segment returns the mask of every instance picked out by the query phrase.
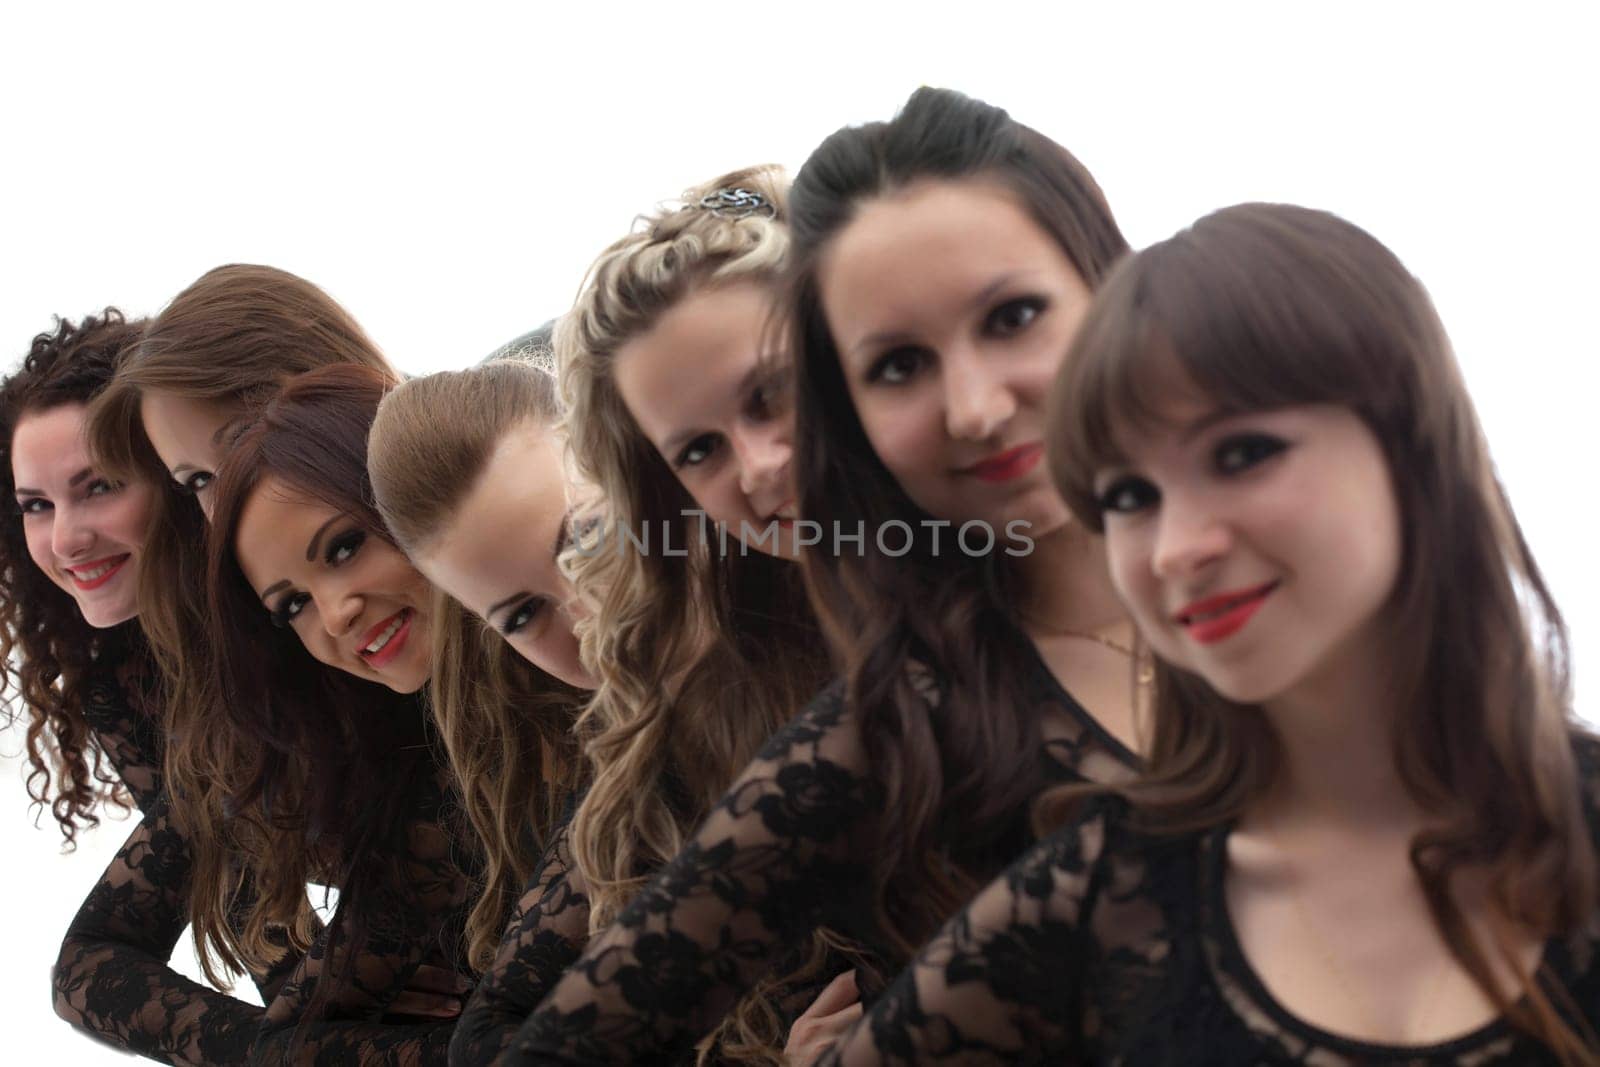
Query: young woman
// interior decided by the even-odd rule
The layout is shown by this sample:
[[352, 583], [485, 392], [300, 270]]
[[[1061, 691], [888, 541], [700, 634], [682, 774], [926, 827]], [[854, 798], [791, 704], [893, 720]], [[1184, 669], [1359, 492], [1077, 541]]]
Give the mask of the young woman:
[[825, 545], [802, 554], [808, 581], [845, 678], [772, 739], [681, 851], [590, 946], [521, 1032], [512, 1050], [521, 1062], [553, 1055], [609, 1061], [683, 1046], [714, 1025], [733, 998], [821, 920], [905, 960], [978, 887], [1028, 846], [1030, 803], [1053, 781], [1115, 780], [1132, 774], [1138, 678], [1131, 635], [1106, 577], [1098, 542], [1066, 515], [1042, 469], [1043, 398], [1090, 295], [1124, 245], [1097, 186], [1068, 152], [996, 109], [951, 92], [919, 90], [893, 122], [839, 131], [812, 154], [791, 192], [798, 418], [797, 480], [800, 515], [820, 525]]
[[[107, 384], [143, 328], [109, 309], [75, 324], [62, 320], [54, 332], [37, 335], [19, 370], [0, 384], [0, 439], [6, 452], [2, 469], [18, 511], [0, 538], [5, 589], [0, 594], [0, 657], [30, 717], [26, 736], [34, 798], [49, 805], [70, 845], [81, 826], [96, 824], [94, 805], [102, 794], [125, 808], [131, 800], [144, 816], [119, 855], [154, 868], [182, 853], [166, 846], [173, 839], [163, 786], [164, 706], [152, 653], [138, 624], [138, 583], [152, 499], [159, 490], [142, 479], [115, 480], [103, 474], [87, 451], [85, 409]], [[107, 877], [94, 890], [68, 930], [53, 975], [54, 1010], [66, 1020], [132, 1051], [166, 1054], [175, 1062], [206, 1062], [216, 1033], [258, 1025], [261, 1009], [183, 979], [163, 967], [183, 923], [139, 953], [109, 943], [106, 926], [134, 918], [127, 894]], [[124, 1017], [126, 1002], [143, 981], [162, 985], [170, 1008], [181, 998], [208, 1011], [209, 1033], [172, 1016], [159, 1036], [147, 1017]], [[274, 995], [292, 956], [249, 971], [263, 999]], [[145, 937], [139, 916], [120, 928], [131, 939]], [[94, 982], [116, 973], [116, 983]]]
[[[395, 1028], [379, 1021], [406, 978], [420, 964], [463, 971], [461, 924], [472, 873], [457, 865], [469, 857], [447, 807], [448, 776], [433, 762], [422, 692], [431, 674], [431, 587], [391, 543], [371, 503], [365, 439], [383, 393], [395, 380], [381, 371], [349, 364], [326, 367], [292, 378], [238, 436], [217, 472], [208, 572], [217, 690], [230, 729], [242, 738], [237, 765], [220, 768], [236, 812], [230, 825], [267, 900], [282, 899], [311, 880], [340, 886], [340, 901], [325, 946], [316, 946], [270, 1006], [258, 1053], [328, 1056], [341, 1062], [404, 1055], [428, 1062], [444, 1061], [450, 1023]], [[274, 922], [272, 912], [256, 908], [246, 925]], [[334, 989], [345, 995], [330, 1009]]]
[[[154, 513], [140, 559], [140, 621], [159, 669], [162, 715], [175, 741], [166, 755], [173, 804], [162, 803], [130, 837], [77, 915], [61, 950], [54, 976], [57, 1011], [82, 1029], [133, 1051], [181, 1063], [236, 1061], [249, 1053], [262, 1020], [262, 1010], [192, 983], [165, 965], [186, 924], [193, 923], [202, 965], [213, 984], [227, 988], [216, 954], [233, 972], [271, 970], [271, 981], [257, 983], [269, 1005], [285, 972], [298, 964], [302, 946], [325, 952], [327, 935], [313, 920], [304, 887], [284, 884], [282, 900], [265, 902], [242, 868], [240, 843], [232, 837], [226, 792], [234, 783], [213, 773], [238, 751], [208, 682], [211, 639], [205, 616], [205, 524], [200, 510], [183, 497], [144, 434], [139, 383], [157, 379], [169, 392], [245, 413], [297, 369], [343, 361], [383, 367], [383, 359], [338, 306], [310, 282], [264, 267], [224, 267], [207, 274], [177, 297], [147, 328], [144, 341], [123, 357], [115, 378], [90, 405], [87, 430], [95, 460], [110, 478], [154, 485]], [[395, 978], [404, 988], [390, 1003], [394, 1016], [447, 1017], [457, 1014], [466, 985], [450, 971], [429, 966]], [[252, 915], [271, 907], [276, 921], [249, 929]], [[188, 474], [199, 489], [215, 463]], [[218, 457], [226, 441], [210, 445]]]
[[[767, 330], [774, 287], [787, 244], [781, 174], [762, 168], [732, 174], [690, 193], [602, 254], [574, 310], [558, 326], [556, 346], [571, 401], [569, 453], [593, 492], [569, 492], [553, 381], [534, 365], [501, 362], [409, 382], [386, 400], [372, 438], [373, 477], [386, 515], [425, 573], [458, 596], [528, 658], [554, 671], [577, 671], [598, 688], [581, 721], [593, 779], [571, 823], [545, 855], [495, 964], [462, 1017], [453, 1062], [490, 1061], [598, 926], [669, 856], [769, 733], [824, 680], [826, 669], [793, 564], [759, 550], [780, 551], [786, 531], [760, 529], [792, 496], [787, 460], [791, 422]], [[713, 1044], [720, 1059], [772, 1059], [790, 1018], [809, 1003], [824, 964], [820, 957], [785, 968], [787, 985], [749, 997]], [[566, 554], [576, 591], [556, 564], [576, 510], [576, 544]], [[696, 384], [669, 397], [650, 384], [661, 376]], [[736, 532], [724, 550], [707, 530], [708, 519]], [[579, 663], [572, 635], [575, 624], [592, 650]], [[741, 521], [751, 530], [752, 549], [736, 539]], [[503, 551], [514, 540], [532, 547], [522, 554]], [[464, 413], [440, 426], [436, 411]]]
[[153, 488], [137, 480], [122, 484], [102, 475], [89, 457], [83, 431], [86, 405], [107, 382], [142, 328], [110, 308], [77, 324], [61, 319], [53, 332], [36, 335], [19, 370], [0, 383], [0, 476], [14, 511], [0, 538], [0, 694], [10, 688], [28, 713], [26, 736], [30, 795], [40, 805], [48, 804], [66, 842], [73, 845], [79, 827], [97, 825], [96, 804], [103, 799], [127, 811], [131, 804], [147, 811], [160, 788], [162, 738], [140, 680], [151, 665], [137, 626], [137, 580]]
[[1137, 255], [1107, 281], [1068, 359], [1051, 420], [1052, 468], [1076, 515], [1107, 534], [1113, 580], [1161, 661], [1148, 777], [1092, 801], [952, 920], [836, 1052], [838, 1062], [1012, 1061], [1023, 1054], [1088, 1063], [1597, 1064], [1600, 1021], [1600, 745], [1570, 715], [1565, 628], [1504, 496], [1442, 326], [1421, 284], [1373, 237], [1330, 214], [1257, 203], [1225, 209]]

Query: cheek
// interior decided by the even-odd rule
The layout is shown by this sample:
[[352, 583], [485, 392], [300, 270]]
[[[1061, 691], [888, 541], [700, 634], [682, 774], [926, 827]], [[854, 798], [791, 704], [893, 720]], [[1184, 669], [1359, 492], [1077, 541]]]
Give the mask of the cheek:
[[51, 522], [47, 519], [36, 518], [25, 521], [25, 540], [29, 554], [36, 565], [54, 580], [53, 563], [53, 553], [51, 548], [52, 534]]
[[1154, 622], [1164, 615], [1159, 596], [1160, 586], [1151, 566], [1151, 534], [1148, 523], [1138, 524], [1113, 521], [1106, 528], [1106, 546], [1108, 567], [1114, 588], [1128, 610], [1138, 619]]
[[889, 396], [876, 390], [861, 395], [857, 401], [857, 412], [865, 434], [882, 464], [900, 481], [914, 481], [932, 468], [939, 436], [940, 414], [926, 390], [906, 389]]
[[148, 526], [153, 500], [153, 490], [148, 486], [126, 489], [118, 503], [114, 519], [114, 528], [109, 532], [120, 541], [135, 550], [142, 548]]

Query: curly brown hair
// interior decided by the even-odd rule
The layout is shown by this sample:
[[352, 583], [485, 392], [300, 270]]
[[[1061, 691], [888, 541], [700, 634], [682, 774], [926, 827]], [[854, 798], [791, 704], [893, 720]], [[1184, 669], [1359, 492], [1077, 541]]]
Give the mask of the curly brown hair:
[[[119, 660], [144, 644], [134, 621], [100, 631], [85, 621], [72, 597], [53, 583], [30, 559], [22, 525], [13, 514], [0, 533], [0, 710], [9, 726], [26, 713], [27, 789], [36, 809], [48, 805], [69, 850], [75, 846], [78, 828], [98, 826], [97, 805], [101, 800], [126, 812], [133, 807], [129, 793], [108, 765], [109, 759], [90, 727], [84, 711], [97, 665]], [[126, 349], [141, 336], [142, 321], [130, 322], [114, 307], [76, 323], [58, 317], [56, 329], [35, 335], [19, 369], [0, 383], [0, 494], [10, 504], [15, 488], [10, 444], [23, 415], [67, 405], [86, 405], [111, 379]]]

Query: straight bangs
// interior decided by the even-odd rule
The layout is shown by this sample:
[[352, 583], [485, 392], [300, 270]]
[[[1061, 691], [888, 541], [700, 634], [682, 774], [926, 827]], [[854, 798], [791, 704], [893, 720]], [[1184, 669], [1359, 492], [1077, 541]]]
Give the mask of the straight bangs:
[[1214, 215], [1120, 263], [1100, 290], [1072, 345], [1052, 396], [1047, 444], [1051, 469], [1059, 490], [1079, 520], [1100, 532], [1103, 524], [1093, 487], [1096, 471], [1126, 463], [1125, 441], [1166, 422], [1173, 403], [1197, 400], [1222, 416], [1302, 405], [1333, 405], [1351, 410], [1374, 430], [1394, 466], [1397, 448], [1418, 438], [1414, 360], [1397, 344], [1395, 324], [1415, 327], [1398, 333], [1409, 339], [1428, 332], [1392, 294], [1418, 287], [1395, 258], [1383, 250], [1383, 262], [1373, 263], [1373, 241], [1350, 256], [1353, 225], [1321, 212], [1302, 212], [1291, 226], [1279, 226], [1269, 205], [1248, 205]]

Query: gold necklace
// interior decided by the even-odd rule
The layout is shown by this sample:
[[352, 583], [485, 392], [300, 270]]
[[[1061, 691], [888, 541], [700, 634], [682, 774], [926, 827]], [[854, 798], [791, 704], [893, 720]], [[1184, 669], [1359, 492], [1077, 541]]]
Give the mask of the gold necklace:
[[1136, 679], [1141, 688], [1153, 684], [1155, 672], [1152, 658], [1137, 639], [1137, 630], [1134, 648], [1127, 646], [1103, 634], [1093, 631], [1082, 631], [1045, 622], [1032, 615], [1024, 613], [1022, 619], [1048, 632], [1063, 636], [1094, 642], [1127, 656], [1137, 666]]

